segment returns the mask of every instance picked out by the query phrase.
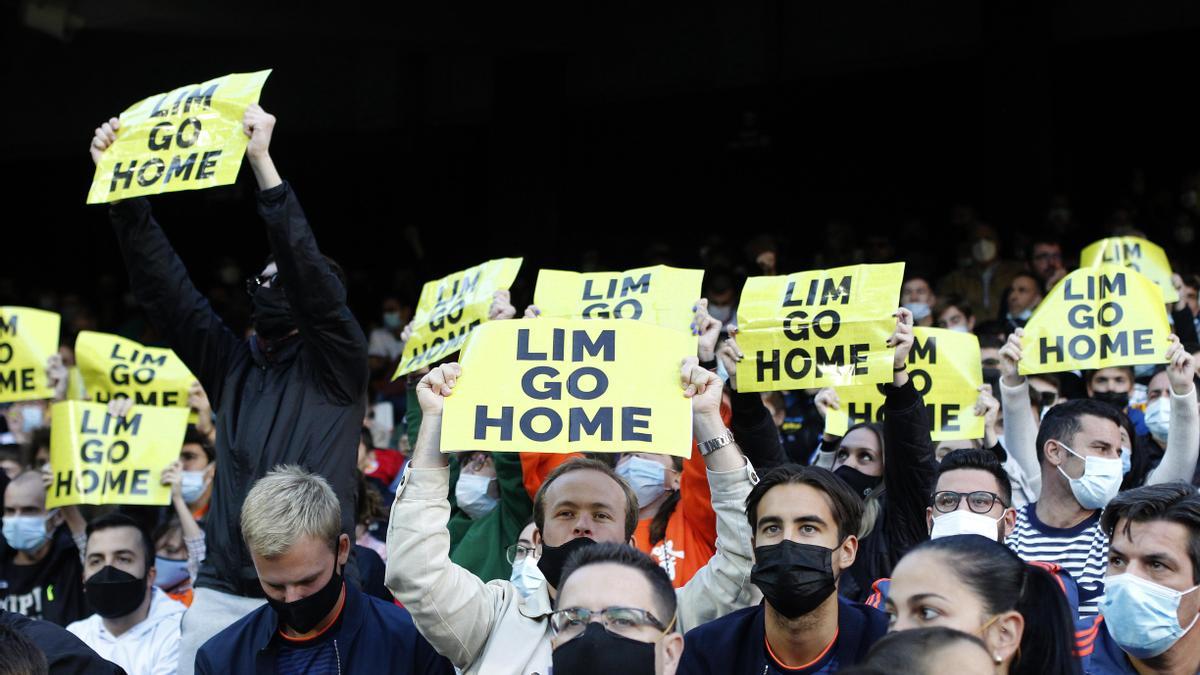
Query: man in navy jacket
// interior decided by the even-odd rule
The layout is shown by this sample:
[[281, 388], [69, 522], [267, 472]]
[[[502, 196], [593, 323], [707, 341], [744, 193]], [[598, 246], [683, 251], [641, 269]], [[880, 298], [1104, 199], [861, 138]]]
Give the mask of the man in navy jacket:
[[211, 638], [196, 655], [195, 672], [205, 674], [255, 673], [259, 675], [302, 673], [309, 675], [377, 672], [450, 675], [454, 669], [417, 631], [407, 612], [394, 604], [366, 595], [342, 577], [349, 555], [350, 539], [341, 529], [341, 516], [337, 497], [325, 478], [287, 465], [269, 473], [250, 489], [241, 512], [242, 532], [268, 603]]
[[746, 674], [786, 673], [803, 675], [832, 673], [859, 662], [877, 639], [887, 632], [886, 614], [843, 598], [836, 592], [838, 576], [855, 561], [863, 504], [845, 483], [824, 468], [784, 465], [766, 474], [747, 497], [747, 515], [752, 529], [755, 557], [752, 581], [763, 592], [764, 602], [695, 628], [687, 633], [679, 673]]

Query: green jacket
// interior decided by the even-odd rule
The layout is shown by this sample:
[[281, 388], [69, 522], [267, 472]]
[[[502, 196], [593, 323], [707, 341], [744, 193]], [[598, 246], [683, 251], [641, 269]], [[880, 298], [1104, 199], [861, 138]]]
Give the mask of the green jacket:
[[[479, 520], [473, 520], [457, 507], [455, 493], [460, 466], [457, 456], [451, 456], [449, 495], [451, 514], [447, 527], [451, 538], [451, 560], [474, 574], [485, 582], [497, 579], [509, 580], [513, 568], [506, 558], [506, 548], [516, 543], [520, 533], [532, 518], [532, 505], [524, 486], [522, 466], [519, 453], [493, 452], [492, 456], [496, 470], [499, 493], [499, 502], [496, 508]], [[414, 443], [421, 420], [420, 407], [411, 394], [406, 414], [410, 442]]]

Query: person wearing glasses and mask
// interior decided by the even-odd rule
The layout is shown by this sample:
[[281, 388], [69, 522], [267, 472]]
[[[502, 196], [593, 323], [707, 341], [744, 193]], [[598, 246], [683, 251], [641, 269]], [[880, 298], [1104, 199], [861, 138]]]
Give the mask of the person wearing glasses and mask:
[[[276, 119], [257, 105], [249, 105], [243, 117], [247, 159], [258, 186], [257, 205], [272, 252], [260, 273], [246, 282], [252, 298], [254, 335], [243, 338], [230, 329], [196, 288], [144, 198], [128, 199], [112, 205], [108, 211], [129, 273], [131, 290], [153, 325], [197, 377], [216, 412], [215, 457], [222, 470], [216, 473], [206, 524], [208, 535], [207, 556], [196, 579], [194, 600], [183, 621], [180, 673], [191, 675], [194, 653], [205, 640], [265, 602], [248, 550], [237, 533], [241, 504], [254, 481], [278, 464], [303, 464], [328, 479], [340, 501], [344, 533], [354, 535], [355, 451], [365, 410], [368, 373], [366, 336], [347, 304], [346, 276], [335, 262], [323, 255], [292, 186], [281, 178], [268, 152]], [[96, 163], [122, 132], [119, 120], [114, 117], [97, 128], [89, 150]], [[358, 577], [352, 557], [350, 578]]]
[[[971, 448], [955, 450], [947, 455], [939, 465], [937, 481], [926, 516], [931, 540], [966, 534], [976, 534], [1003, 544], [1015, 527], [1017, 509], [1012, 505], [1013, 487], [1004, 467], [992, 451]], [[1055, 576], [1059, 587], [1067, 600], [1072, 617], [1078, 613], [1078, 588], [1073, 579], [1058, 564], [1033, 562]], [[883, 610], [890, 592], [891, 578], [875, 581], [872, 594], [865, 604]]]
[[673, 585], [664, 570], [646, 554], [627, 545], [606, 543], [580, 549], [569, 557], [563, 569], [557, 610], [551, 613], [550, 622], [553, 633], [552, 672], [579, 675], [619, 673], [631, 675], [672, 675], [678, 671], [685, 638], [675, 630], [677, 601]]
[[853, 563], [859, 549], [857, 537], [864, 509], [862, 500], [838, 476], [823, 468], [786, 465], [768, 471], [746, 499], [746, 515], [752, 530], [755, 561], [750, 580], [762, 593], [766, 602], [721, 617], [688, 632], [680, 672], [689, 674], [766, 673], [799, 673], [806, 675], [833, 673], [860, 662], [874, 642], [886, 633], [886, 617], [878, 610], [846, 599], [837, 592], [840, 578]]

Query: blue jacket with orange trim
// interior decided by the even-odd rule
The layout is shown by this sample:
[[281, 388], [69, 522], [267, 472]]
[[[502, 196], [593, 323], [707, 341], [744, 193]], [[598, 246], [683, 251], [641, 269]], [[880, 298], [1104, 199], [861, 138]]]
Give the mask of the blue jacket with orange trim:
[[[1066, 597], [1073, 616], [1078, 617], [1079, 601], [1078, 586], [1072, 577], [1059, 564], [1036, 561], [1032, 561], [1027, 564], [1035, 565], [1044, 569], [1055, 577]], [[890, 578], [883, 578], [875, 581], [872, 585], [872, 592], [864, 602], [868, 606], [883, 611], [890, 589]]]
[[[759, 605], [740, 610], [690, 630], [686, 635], [684, 652], [678, 671], [682, 675], [710, 674], [715, 675], [750, 674], [784, 672], [769, 666], [765, 638], [765, 602]], [[871, 646], [887, 632], [887, 618], [881, 612], [838, 596], [838, 633], [830, 648], [815, 661], [801, 668], [789, 669], [785, 672], [812, 675], [837, 672], [862, 660]]]
[[1103, 616], [1095, 616], [1080, 621], [1077, 625], [1076, 639], [1077, 649], [1082, 662], [1083, 670], [1087, 675], [1136, 675], [1137, 673], [1126, 654], [1111, 637], [1103, 625]]

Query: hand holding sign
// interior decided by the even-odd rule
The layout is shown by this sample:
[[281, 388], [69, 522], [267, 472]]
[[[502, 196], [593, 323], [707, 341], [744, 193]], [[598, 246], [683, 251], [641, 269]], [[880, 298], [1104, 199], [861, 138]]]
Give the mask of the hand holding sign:
[[1173, 333], [1170, 337], [1171, 343], [1166, 356], [1168, 362], [1167, 371], [1168, 377], [1172, 390], [1176, 395], [1181, 396], [1188, 394], [1194, 386], [1193, 379], [1195, 375], [1194, 358], [1188, 351], [1183, 348], [1177, 336]]
[[442, 414], [444, 407], [444, 398], [450, 396], [459, 376], [463, 373], [461, 366], [457, 363], [446, 363], [432, 369], [418, 383], [416, 393], [423, 417], [436, 417]]
[[695, 312], [691, 326], [693, 334], [699, 336], [697, 351], [697, 355], [702, 362], [708, 362], [715, 359], [716, 345], [719, 338], [722, 326], [721, 321], [714, 318], [708, 313], [708, 299], [700, 298], [693, 307]]
[[1008, 337], [1007, 342], [999, 349], [1000, 363], [1000, 368], [1002, 376], [1002, 381], [1006, 386], [1013, 387], [1020, 385], [1024, 378], [1019, 371], [1019, 365], [1023, 354], [1022, 347], [1022, 342], [1024, 335], [1024, 328], [1018, 327]]
[[887, 346], [896, 348], [893, 360], [893, 384], [898, 387], [902, 386], [910, 380], [906, 368], [906, 364], [913, 345], [914, 338], [913, 331], [913, 316], [911, 310], [904, 308], [900, 308], [895, 312], [896, 322], [896, 330], [887, 341]]
[[268, 156], [269, 147], [276, 120], [275, 116], [268, 113], [257, 103], [248, 105], [243, 116], [243, 132], [248, 138], [246, 149], [246, 156], [251, 159], [260, 159]]
[[112, 117], [95, 130], [93, 138], [89, 147], [90, 154], [94, 164], [98, 165], [104, 152], [110, 145], [116, 141], [116, 133], [120, 126], [120, 122], [118, 118]]
[[734, 391], [738, 391], [737, 382], [737, 364], [745, 358], [744, 354], [738, 346], [734, 335], [736, 330], [731, 328], [731, 336], [723, 342], [717, 352], [717, 356], [721, 364], [728, 375], [729, 379], [729, 384]]
[[489, 320], [505, 320], [514, 318], [516, 314], [516, 309], [511, 303], [511, 295], [510, 291], [506, 289], [494, 291], [492, 303], [490, 307], [488, 316]]
[[1000, 410], [1000, 403], [993, 395], [991, 385], [985, 384], [978, 387], [979, 395], [974, 411], [975, 417], [984, 417], [984, 449], [990, 449], [995, 445], [998, 439], [995, 430], [995, 426]]

